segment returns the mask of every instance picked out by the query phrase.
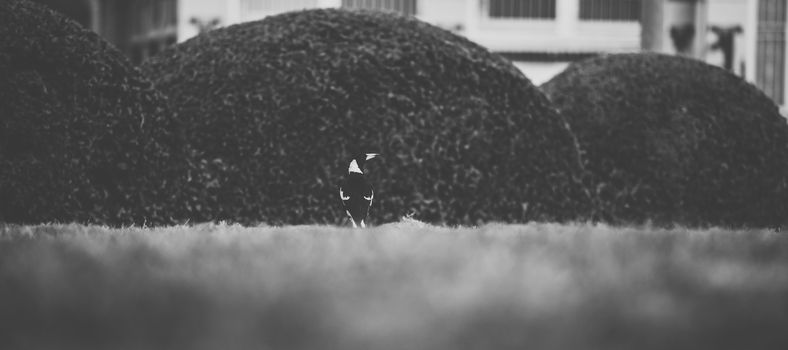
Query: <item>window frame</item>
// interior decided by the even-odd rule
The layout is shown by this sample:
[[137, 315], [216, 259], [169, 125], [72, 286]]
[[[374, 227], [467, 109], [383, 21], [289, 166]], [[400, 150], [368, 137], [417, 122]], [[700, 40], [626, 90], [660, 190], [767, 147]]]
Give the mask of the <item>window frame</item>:
[[[500, 20], [505, 21], [509, 20], [522, 21], [556, 21], [558, 14], [558, 0], [484, 0], [485, 4], [483, 10], [485, 17], [486, 17], [492, 20]], [[552, 8], [547, 10], [547, 15], [520, 15], [516, 14], [506, 15], [496, 15], [493, 13], [496, 8], [496, 2], [500, 8], [510, 7], [513, 10], [516, 3], [520, 3], [519, 11], [522, 12], [527, 8], [533, 10], [533, 7], [540, 8], [543, 3], [547, 3], [546, 6]]]
[[[643, 0], [576, 0], [578, 3], [578, 20], [582, 22], [619, 22], [623, 23], [632, 22], [640, 22], [640, 14], [642, 10], [642, 4]], [[588, 17], [584, 17], [584, 9], [590, 7], [593, 9], [595, 4], [597, 9], [606, 7], [611, 13], [616, 12], [616, 14], [626, 14], [626, 9], [622, 9], [613, 5], [620, 5], [625, 2], [632, 5], [629, 9], [629, 15], [634, 15], [633, 17], [623, 16], [620, 18], [614, 18], [615, 16], [604, 17], [599, 15], [595, 17], [588, 13]]]

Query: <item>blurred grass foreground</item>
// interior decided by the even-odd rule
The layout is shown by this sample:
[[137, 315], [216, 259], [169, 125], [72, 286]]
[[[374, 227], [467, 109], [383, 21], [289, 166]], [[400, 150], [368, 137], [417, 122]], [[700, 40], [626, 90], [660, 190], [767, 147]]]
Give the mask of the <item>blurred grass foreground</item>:
[[407, 220], [362, 231], [326, 226], [254, 227], [211, 225], [113, 229], [80, 225], [0, 226], [0, 349], [545, 349], [786, 349], [788, 340], [788, 236], [768, 230], [750, 231], [626, 228], [592, 225], [529, 224], [525, 225], [490, 224], [475, 228], [445, 228]]

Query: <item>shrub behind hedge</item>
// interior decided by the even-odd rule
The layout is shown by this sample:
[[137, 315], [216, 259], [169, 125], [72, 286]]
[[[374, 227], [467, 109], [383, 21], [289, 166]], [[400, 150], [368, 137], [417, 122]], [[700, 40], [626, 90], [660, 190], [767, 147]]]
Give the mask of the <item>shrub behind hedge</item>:
[[626, 223], [651, 221], [663, 224], [753, 226], [776, 225], [788, 219], [788, 126], [773, 102], [755, 87], [729, 72], [692, 59], [654, 54], [623, 54], [599, 57], [576, 63], [541, 87], [568, 121], [586, 154], [587, 167], [595, 177], [595, 185], [608, 220]]
[[183, 157], [162, 97], [128, 60], [98, 36], [69, 19], [42, 6], [23, 0], [0, 1], [0, 150], [0, 221], [27, 223], [55, 221], [73, 221], [109, 224], [167, 223], [177, 207], [171, 200], [177, 191], [178, 167]]
[[580, 169], [571, 137], [542, 94], [509, 62], [462, 38], [412, 18], [389, 14], [331, 9], [294, 12], [216, 30], [177, 45], [145, 63], [142, 68], [169, 97], [193, 149], [192, 191], [188, 199], [194, 220], [260, 221], [279, 224], [339, 222], [345, 218], [337, 193], [337, 185], [346, 172], [351, 153], [358, 151], [381, 152], [383, 157], [366, 165], [377, 193], [372, 220], [390, 221], [411, 213], [424, 221], [467, 224], [488, 221], [568, 220], [583, 216], [589, 202], [578, 182]]

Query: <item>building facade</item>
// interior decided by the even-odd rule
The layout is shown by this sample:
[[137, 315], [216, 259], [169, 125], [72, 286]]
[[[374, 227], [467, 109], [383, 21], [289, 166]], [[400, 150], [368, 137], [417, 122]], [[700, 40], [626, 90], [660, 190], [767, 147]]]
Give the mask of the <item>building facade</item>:
[[509, 58], [536, 84], [542, 83], [561, 71], [572, 61], [602, 53], [638, 52], [642, 50], [690, 56], [728, 69], [754, 83], [782, 106], [788, 101], [787, 73], [786, 19], [788, 11], [785, 0], [34, 0], [54, 7], [101, 34], [137, 63], [155, 54], [168, 45], [186, 40], [204, 31], [223, 26], [259, 19], [284, 12], [312, 8], [362, 8], [397, 12], [415, 17], [454, 32]]
[[641, 41], [645, 50], [690, 56], [724, 68], [743, 77], [760, 88], [780, 106], [785, 107], [788, 100], [786, 84], [786, 17], [788, 10], [785, 0], [651, 0], [646, 5], [641, 22], [643, 30]]
[[[640, 28], [641, 0], [225, 0], [221, 1], [201, 0], [179, 0], [178, 40], [183, 41], [199, 33], [199, 29], [190, 24], [194, 22], [204, 23], [217, 22], [225, 25], [261, 19], [267, 16], [289, 11], [311, 8], [329, 8], [334, 7], [371, 9], [397, 12], [412, 16], [467, 37], [471, 40], [511, 59], [535, 84], [545, 81], [562, 70], [572, 61], [605, 52], [634, 52], [640, 50]], [[205, 3], [213, 3], [208, 11]], [[224, 3], [223, 8], [216, 3]]]

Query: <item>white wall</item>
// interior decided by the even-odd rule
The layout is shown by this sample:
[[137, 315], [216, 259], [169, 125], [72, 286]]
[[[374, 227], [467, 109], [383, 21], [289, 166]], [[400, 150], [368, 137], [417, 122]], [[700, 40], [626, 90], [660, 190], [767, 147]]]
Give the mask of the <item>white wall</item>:
[[219, 18], [221, 27], [247, 21], [262, 19], [266, 16], [299, 9], [321, 7], [337, 7], [341, 5], [341, 0], [271, 0], [255, 2], [255, 0], [179, 0], [178, 7], [178, 41], [182, 42], [198, 34], [198, 28], [190, 22], [193, 17], [203, 21], [209, 21], [215, 18]]
[[538, 86], [546, 82], [563, 71], [569, 66], [570, 62], [513, 62], [516, 67], [535, 85]]
[[307, 9], [322, 7], [326, 7], [327, 1], [311, 0], [240, 0], [241, 6], [240, 18], [237, 22], [243, 22], [257, 20], [269, 16], [292, 11]]
[[190, 23], [192, 17], [202, 21], [209, 21], [215, 18], [220, 19], [220, 26], [225, 26], [234, 22], [229, 18], [227, 1], [205, 0], [179, 0], [178, 5], [178, 17], [177, 30], [178, 42], [184, 41], [198, 34], [198, 27]]
[[[422, 0], [417, 2], [417, 17], [422, 20], [445, 29], [455, 31], [457, 27], [467, 28], [466, 17], [466, 6], [465, 2], [470, 0]], [[464, 32], [464, 30], [457, 32], [460, 33]]]

